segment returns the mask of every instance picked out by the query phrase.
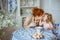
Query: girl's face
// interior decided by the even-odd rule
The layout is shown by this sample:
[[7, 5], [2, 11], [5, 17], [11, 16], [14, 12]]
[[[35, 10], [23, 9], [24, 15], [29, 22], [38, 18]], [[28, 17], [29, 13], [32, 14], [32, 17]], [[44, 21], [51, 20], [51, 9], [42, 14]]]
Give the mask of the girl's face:
[[46, 21], [47, 17], [47, 15], [44, 15], [43, 20]]

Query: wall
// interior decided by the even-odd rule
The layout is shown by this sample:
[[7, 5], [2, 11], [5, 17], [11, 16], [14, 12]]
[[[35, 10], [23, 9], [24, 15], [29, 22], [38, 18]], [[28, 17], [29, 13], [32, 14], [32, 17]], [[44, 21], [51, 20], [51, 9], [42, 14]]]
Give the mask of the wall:
[[60, 5], [60, 0], [41, 0], [40, 5], [41, 3], [40, 7], [43, 8], [45, 12], [48, 12], [52, 14], [53, 16], [54, 22], [56, 23], [60, 23], [60, 8], [59, 10], [60, 6], [59, 3]]

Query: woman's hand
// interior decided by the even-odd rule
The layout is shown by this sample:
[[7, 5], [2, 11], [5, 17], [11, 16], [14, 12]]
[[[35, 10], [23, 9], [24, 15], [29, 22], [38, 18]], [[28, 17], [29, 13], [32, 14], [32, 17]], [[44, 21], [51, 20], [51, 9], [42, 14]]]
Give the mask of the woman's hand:
[[36, 25], [34, 21], [32, 21], [29, 25], [29, 27], [35, 27]]
[[43, 23], [40, 19], [39, 23], [40, 24], [38, 25], [43, 27]]
[[35, 27], [37, 25], [33, 22], [29, 23], [31, 24], [25, 26], [26, 28]]

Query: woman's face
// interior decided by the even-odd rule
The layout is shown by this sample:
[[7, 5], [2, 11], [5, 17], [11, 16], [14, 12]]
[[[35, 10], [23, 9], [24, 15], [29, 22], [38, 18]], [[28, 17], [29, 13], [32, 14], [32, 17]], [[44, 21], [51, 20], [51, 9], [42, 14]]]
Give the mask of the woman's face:
[[43, 20], [46, 21], [47, 17], [47, 15], [44, 15]]
[[37, 16], [36, 15], [35, 20], [42, 20], [43, 18], [43, 16]]

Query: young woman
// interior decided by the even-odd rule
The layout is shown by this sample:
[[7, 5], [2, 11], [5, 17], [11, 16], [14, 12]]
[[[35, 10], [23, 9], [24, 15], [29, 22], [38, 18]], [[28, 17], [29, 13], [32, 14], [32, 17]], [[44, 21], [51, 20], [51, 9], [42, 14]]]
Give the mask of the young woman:
[[44, 11], [45, 10], [34, 7], [32, 10], [32, 16], [31, 17], [27, 17], [24, 23], [24, 27], [29, 28], [30, 27], [34, 27], [40, 24], [37, 22], [40, 22], [38, 21], [42, 19], [44, 12]]

